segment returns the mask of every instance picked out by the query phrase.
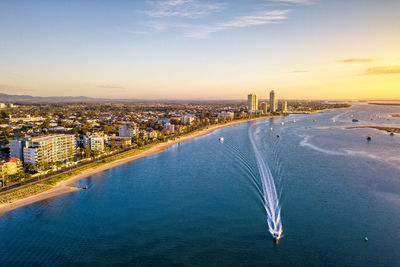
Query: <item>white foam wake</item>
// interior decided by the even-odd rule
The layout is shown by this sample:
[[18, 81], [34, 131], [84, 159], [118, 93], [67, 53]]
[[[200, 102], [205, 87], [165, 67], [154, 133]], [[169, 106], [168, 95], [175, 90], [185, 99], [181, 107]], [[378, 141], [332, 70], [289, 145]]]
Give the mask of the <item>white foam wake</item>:
[[264, 207], [266, 211], [267, 215], [267, 219], [269, 230], [273, 238], [277, 239], [281, 237], [282, 231], [281, 212], [281, 208], [279, 203], [279, 199], [276, 188], [273, 176], [270, 169], [263, 159], [259, 151], [255, 141], [255, 134], [252, 130], [253, 127], [249, 127], [249, 135], [252, 146], [255, 153], [255, 156], [262, 184], [263, 197]]

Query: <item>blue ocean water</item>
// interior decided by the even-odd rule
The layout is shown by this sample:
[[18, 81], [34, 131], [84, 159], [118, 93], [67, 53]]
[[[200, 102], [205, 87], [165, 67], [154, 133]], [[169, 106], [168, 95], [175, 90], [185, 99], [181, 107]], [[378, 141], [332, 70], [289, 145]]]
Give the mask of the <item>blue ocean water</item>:
[[[400, 107], [357, 104], [350, 109], [326, 111], [310, 115], [294, 115], [283, 118], [266, 119], [238, 124], [218, 130], [208, 135], [169, 147], [166, 151], [119, 166], [79, 181], [80, 186], [88, 185], [89, 189], [75, 192], [39, 202], [10, 212], [0, 217], [0, 266], [25, 265], [56, 266], [79, 265], [190, 266], [266, 266], [270, 265], [291, 266], [351, 265], [356, 266], [400, 266], [400, 135], [391, 136], [387, 133], [372, 129], [347, 129], [343, 127], [360, 124], [400, 126], [400, 118], [390, 117], [391, 113], [400, 113]], [[268, 230], [266, 213], [262, 202], [261, 183], [254, 152], [249, 137], [249, 127], [256, 137], [257, 146], [272, 174], [280, 197], [283, 237], [275, 244]], [[366, 135], [372, 135], [372, 142], [367, 142]], [[220, 135], [226, 140], [222, 143], [218, 141]], [[353, 118], [360, 119], [359, 123], [352, 123]], [[365, 235], [370, 239], [364, 243]]]

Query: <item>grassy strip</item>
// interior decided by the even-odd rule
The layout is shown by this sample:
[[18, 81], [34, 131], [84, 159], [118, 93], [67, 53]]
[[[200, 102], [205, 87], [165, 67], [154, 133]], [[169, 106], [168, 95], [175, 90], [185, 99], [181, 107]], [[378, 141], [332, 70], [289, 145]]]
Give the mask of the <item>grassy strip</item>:
[[0, 195], [0, 204], [12, 203], [13, 202], [20, 199], [37, 194], [52, 188], [51, 186], [42, 184], [36, 184], [34, 185], [33, 185], [16, 190], [9, 192]]

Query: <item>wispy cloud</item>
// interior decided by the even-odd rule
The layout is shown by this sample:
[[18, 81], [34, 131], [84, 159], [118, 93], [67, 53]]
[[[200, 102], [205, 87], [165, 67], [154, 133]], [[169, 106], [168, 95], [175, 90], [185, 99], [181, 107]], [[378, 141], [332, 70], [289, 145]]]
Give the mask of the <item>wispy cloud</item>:
[[315, 1], [309, 0], [264, 0], [267, 2], [276, 2], [292, 4], [311, 4]]
[[125, 88], [121, 86], [114, 85], [110, 85], [106, 84], [107, 85], [101, 85], [97, 86], [98, 88], [111, 89], [118, 89], [122, 90], [121, 89], [125, 90]]
[[216, 12], [220, 11], [227, 7], [227, 3], [213, 2], [207, 2], [196, 0], [168, 0], [164, 1], [149, 1], [145, 2], [150, 6], [150, 9], [143, 12], [147, 15], [154, 18], [173, 17], [193, 18], [197, 18]]
[[336, 60], [336, 62], [341, 63], [356, 63], [369, 62], [376, 61], [376, 59], [370, 58], [350, 58], [346, 59]]
[[[257, 3], [248, 4], [245, 9], [241, 9], [233, 8], [239, 3], [229, 2], [222, 0], [149, 0], [145, 2], [149, 8], [141, 12], [147, 16], [148, 20], [143, 22], [147, 29], [131, 32], [137, 34], [145, 34], [153, 32], [162, 32], [171, 29], [176, 29], [182, 32], [185, 37], [201, 39], [207, 38], [214, 33], [232, 29], [279, 23], [287, 19], [295, 5], [309, 4], [315, 1], [311, 0], [264, 0]], [[267, 3], [275, 3], [274, 6], [286, 6], [286, 8], [280, 7], [272, 8], [268, 8]], [[234, 10], [233, 15], [226, 17], [228, 9]], [[220, 11], [222, 16], [218, 17], [210, 15]], [[212, 18], [206, 20], [203, 18], [207, 16]]]
[[306, 73], [310, 71], [307, 70], [294, 70], [289, 73]]
[[227, 21], [214, 24], [215, 25], [200, 25], [189, 27], [191, 29], [185, 35], [186, 37], [197, 38], [206, 38], [211, 34], [217, 32], [229, 29], [240, 28], [261, 25], [269, 24], [274, 23], [278, 23], [283, 20], [287, 19], [288, 15], [291, 11], [289, 10], [274, 10], [272, 11], [263, 11], [237, 17], [232, 20]]
[[140, 30], [142, 31], [137, 31], [133, 30], [125, 29], [118, 27], [116, 27], [116, 29], [117, 31], [127, 33], [139, 35], [147, 35], [151, 33], [148, 31]]
[[364, 75], [370, 75], [389, 74], [400, 74], [400, 65], [393, 65], [389, 66], [379, 66], [371, 68], [366, 69], [364, 73]]

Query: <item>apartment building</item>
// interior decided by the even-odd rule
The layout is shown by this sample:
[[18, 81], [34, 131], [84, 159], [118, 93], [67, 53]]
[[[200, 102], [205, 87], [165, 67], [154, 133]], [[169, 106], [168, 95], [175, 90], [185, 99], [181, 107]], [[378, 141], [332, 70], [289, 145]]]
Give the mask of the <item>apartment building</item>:
[[102, 152], [104, 151], [104, 141], [105, 137], [101, 134], [94, 134], [87, 136], [85, 135], [83, 138], [83, 145], [84, 147], [88, 147], [89, 146], [91, 150]]
[[23, 158], [25, 162], [35, 165], [60, 161], [72, 160], [76, 153], [76, 143], [74, 135], [67, 135], [59, 134], [57, 135], [53, 135], [41, 137], [36, 137], [30, 138], [25, 141], [25, 146], [23, 149]]

